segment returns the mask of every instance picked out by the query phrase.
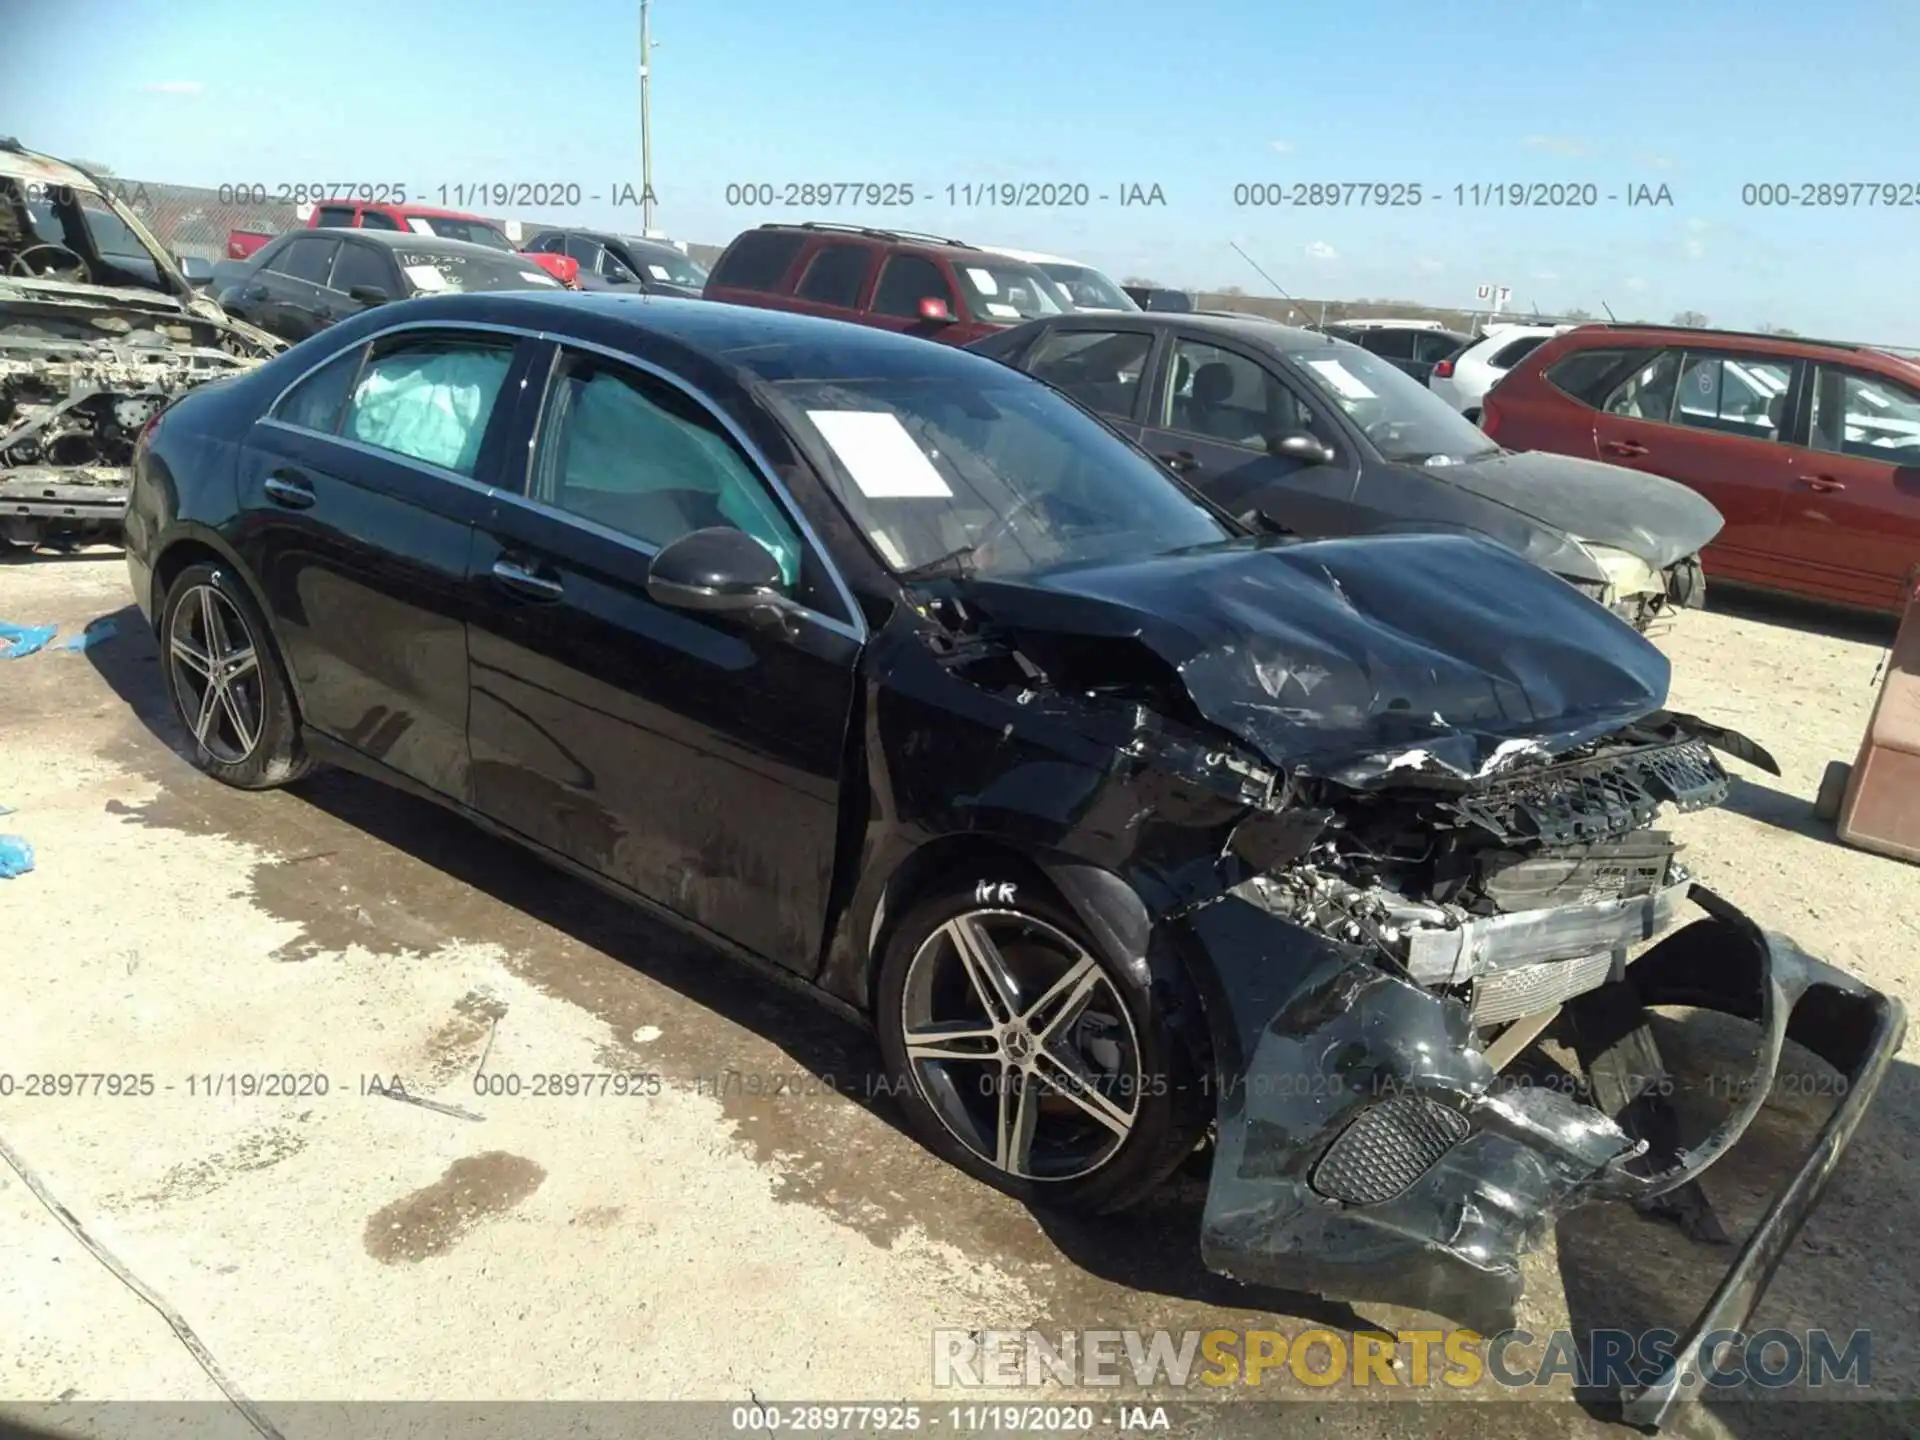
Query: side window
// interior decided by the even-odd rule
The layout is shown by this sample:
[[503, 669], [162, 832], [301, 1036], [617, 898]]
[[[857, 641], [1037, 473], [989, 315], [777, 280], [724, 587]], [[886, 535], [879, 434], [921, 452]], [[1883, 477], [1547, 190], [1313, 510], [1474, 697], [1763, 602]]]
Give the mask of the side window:
[[1297, 431], [1319, 432], [1312, 415], [1298, 396], [1262, 365], [1243, 355], [1185, 339], [1175, 344], [1173, 383], [1164, 406], [1164, 426], [1254, 450], [1264, 449], [1267, 436]]
[[358, 372], [364, 347], [354, 346], [296, 384], [280, 401], [272, 413], [274, 418], [293, 426], [328, 434], [336, 433], [348, 390]]
[[939, 299], [958, 314], [949, 284], [937, 265], [922, 256], [895, 253], [887, 259], [869, 309], [870, 313], [894, 317], [919, 319], [921, 300], [928, 298]]
[[1365, 332], [1362, 344], [1368, 350], [1390, 360], [1410, 360], [1415, 357], [1416, 332], [1396, 329], [1373, 329]]
[[1510, 369], [1551, 337], [1536, 335], [1522, 338], [1502, 347], [1489, 357], [1486, 363], [1493, 369], [1503, 371]]
[[396, 282], [389, 273], [389, 262], [371, 246], [343, 242], [332, 272], [331, 289], [344, 293], [359, 285], [373, 286], [393, 294]]
[[1883, 376], [1819, 367], [1814, 392], [1811, 444], [1815, 450], [1840, 453], [1901, 466], [1920, 464], [1920, 394]]
[[1133, 410], [1145, 363], [1152, 346], [1152, 333], [1075, 330], [1055, 331], [1040, 341], [1024, 368], [1035, 377], [1058, 388], [1091, 410], [1109, 415], [1129, 415]]
[[582, 269], [590, 272], [594, 270], [602, 248], [596, 241], [578, 235], [568, 234], [564, 241], [564, 253], [579, 262]]
[[1674, 351], [1666, 351], [1649, 358], [1648, 363], [1617, 382], [1601, 407], [1608, 413], [1625, 417], [1665, 422], [1670, 415], [1680, 367], [1680, 354]]
[[374, 210], [362, 212], [360, 228], [398, 232], [403, 228], [397, 221], [385, 212]]
[[1464, 342], [1457, 336], [1448, 332], [1429, 332], [1415, 335], [1415, 360], [1422, 363], [1435, 363], [1458, 353], [1464, 346]]
[[563, 235], [558, 232], [551, 232], [539, 236], [524, 247], [527, 253], [563, 253]]
[[1606, 397], [1607, 384], [1635, 357], [1650, 358], [1654, 352], [1650, 350], [1608, 348], [1576, 350], [1551, 364], [1542, 377], [1562, 392], [1589, 405], [1599, 406]]
[[326, 284], [340, 242], [330, 238], [297, 238], [278, 256], [266, 266], [268, 270], [285, 275], [290, 278], [322, 285]]
[[622, 256], [609, 246], [603, 246], [599, 258], [599, 271], [608, 280], [618, 282], [631, 282], [638, 279], [632, 268]]
[[548, 391], [532, 471], [532, 498], [636, 539], [657, 549], [697, 529], [731, 526], [754, 536], [774, 557], [789, 588], [801, 578], [801, 544], [796, 531], [755, 470], [718, 423], [695, 402], [669, 386], [619, 365], [572, 354]]
[[352, 228], [354, 224], [355, 208], [350, 205], [323, 205], [318, 208], [318, 217], [315, 223], [317, 227], [344, 228]]
[[822, 304], [851, 309], [856, 306], [872, 270], [874, 252], [867, 246], [852, 244], [828, 244], [817, 251], [808, 264], [796, 290], [797, 297]]
[[709, 278], [714, 285], [754, 290], [772, 290], [778, 286], [805, 239], [800, 232], [755, 230], [747, 232], [736, 238], [723, 255]]
[[511, 340], [406, 339], [372, 356], [367, 362], [347, 404], [344, 437], [470, 476], [476, 465], [487, 425], [513, 356]]
[[1689, 352], [1683, 366], [1673, 421], [1689, 427], [1770, 440], [1778, 438], [1793, 373], [1793, 363], [1732, 352]]

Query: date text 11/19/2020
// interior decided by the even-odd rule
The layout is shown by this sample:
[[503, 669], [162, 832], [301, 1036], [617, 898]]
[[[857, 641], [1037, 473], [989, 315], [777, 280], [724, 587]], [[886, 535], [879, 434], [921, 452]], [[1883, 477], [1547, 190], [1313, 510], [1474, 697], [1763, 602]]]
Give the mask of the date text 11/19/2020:
[[1586, 209], [1609, 205], [1631, 208], [1673, 208], [1675, 201], [1669, 186], [1640, 183], [1606, 186], [1591, 182], [1487, 181], [1438, 186], [1415, 182], [1345, 181], [1317, 180], [1292, 182], [1271, 181], [1239, 183], [1232, 187], [1231, 202], [1237, 208], [1414, 208], [1444, 206], [1477, 209]]

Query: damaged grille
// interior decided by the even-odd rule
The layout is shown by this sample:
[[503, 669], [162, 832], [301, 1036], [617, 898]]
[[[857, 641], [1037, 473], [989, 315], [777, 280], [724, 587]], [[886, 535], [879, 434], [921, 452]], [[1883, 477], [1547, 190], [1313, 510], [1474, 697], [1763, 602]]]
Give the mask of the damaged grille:
[[1335, 1139], [1312, 1173], [1310, 1186], [1322, 1196], [1349, 1204], [1366, 1205], [1382, 1203], [1403, 1193], [1469, 1133], [1467, 1118], [1423, 1095], [1396, 1095], [1370, 1106]]
[[1441, 802], [1439, 809], [1506, 840], [1525, 840], [1554, 845], [1600, 841], [1623, 835], [1650, 823], [1663, 801], [1687, 811], [1716, 804], [1727, 794], [1728, 778], [1707, 745], [1696, 740], [1664, 747], [1559, 766]]
[[1664, 886], [1678, 847], [1669, 834], [1659, 831], [1645, 831], [1606, 841], [1524, 855], [1509, 851], [1486, 852], [1479, 860], [1478, 887], [1496, 911], [1511, 913], [1650, 895]]

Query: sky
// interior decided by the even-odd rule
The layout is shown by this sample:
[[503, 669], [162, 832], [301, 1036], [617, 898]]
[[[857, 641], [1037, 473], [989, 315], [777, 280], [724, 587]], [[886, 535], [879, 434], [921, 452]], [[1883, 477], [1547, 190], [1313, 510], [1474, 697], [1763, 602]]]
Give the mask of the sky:
[[[1665, 320], [1690, 310], [1717, 324], [1920, 347], [1920, 5], [1908, 0], [1424, 0], [1179, 0], [972, 0], [953, 6], [865, 0], [655, 0], [651, 125], [657, 228], [712, 245], [767, 219], [884, 224], [1060, 255], [1183, 288], [1227, 287], [1313, 298], [1390, 298], [1471, 309], [1483, 283], [1509, 288], [1509, 308]], [[197, 185], [390, 184], [432, 203], [551, 223], [637, 230], [640, 153], [638, 0], [265, 4], [257, 0], [0, 0], [0, 132], [42, 152], [100, 162], [122, 177]], [[730, 204], [728, 187], [911, 186], [909, 206]], [[528, 209], [476, 203], [453, 188], [499, 182], [578, 187], [579, 205]], [[1420, 205], [1235, 203], [1316, 183], [1357, 201], [1420, 189]], [[1595, 197], [1592, 207], [1491, 205], [1514, 184]], [[1039, 207], [984, 203], [1014, 182], [1088, 203]], [[1765, 204], [1821, 183], [1881, 204]]]

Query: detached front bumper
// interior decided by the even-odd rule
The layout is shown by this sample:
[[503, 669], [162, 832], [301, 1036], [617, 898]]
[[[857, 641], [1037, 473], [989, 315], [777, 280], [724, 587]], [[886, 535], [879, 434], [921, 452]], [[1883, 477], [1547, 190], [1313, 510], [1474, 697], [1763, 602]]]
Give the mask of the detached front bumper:
[[1690, 897], [1707, 914], [1657, 943], [1605, 988], [1628, 987], [1638, 1007], [1685, 1006], [1721, 1011], [1757, 1023], [1761, 1043], [1738, 1105], [1706, 1139], [1653, 1169], [1646, 1146], [1606, 1113], [1562, 1088], [1506, 1085], [1480, 1048], [1467, 1006], [1324, 945], [1305, 982], [1280, 995], [1271, 976], [1298, 969], [1300, 932], [1236, 898], [1203, 908], [1189, 919], [1192, 935], [1214, 961], [1220, 987], [1209, 1003], [1228, 1009], [1219, 1105], [1217, 1149], [1203, 1223], [1202, 1248], [1208, 1266], [1232, 1277], [1351, 1301], [1407, 1305], [1440, 1313], [1489, 1335], [1513, 1325], [1522, 1260], [1558, 1215], [1594, 1199], [1648, 1200], [1687, 1185], [1738, 1141], [1771, 1092], [1785, 1039], [1801, 1044], [1848, 1077], [1845, 1092], [1801, 1166], [1783, 1185], [1658, 1380], [1622, 1397], [1629, 1422], [1657, 1427], [1682, 1394], [1701, 1392], [1702, 1340], [1713, 1331], [1742, 1329], [1805, 1217], [1812, 1211], [1903, 1039], [1904, 1007], [1759, 927], [1711, 892], [1694, 884]]

